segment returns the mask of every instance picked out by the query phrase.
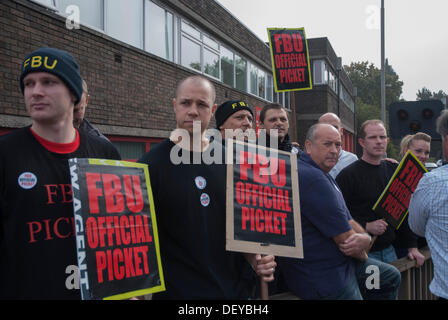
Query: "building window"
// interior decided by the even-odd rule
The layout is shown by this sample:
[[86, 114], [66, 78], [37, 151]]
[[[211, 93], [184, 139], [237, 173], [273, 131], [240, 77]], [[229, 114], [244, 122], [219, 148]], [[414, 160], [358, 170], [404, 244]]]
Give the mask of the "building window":
[[351, 111], [354, 112], [354, 101], [350, 94], [348, 92], [346, 88], [342, 85], [341, 88], [341, 98]]
[[284, 107], [286, 109], [291, 110], [290, 101], [290, 92], [274, 92], [273, 101], [274, 102], [278, 103]]
[[330, 68], [329, 68], [327, 63], [324, 63], [324, 74], [323, 72], [324, 77], [323, 82], [324, 84], [328, 84], [329, 82], [329, 78]]
[[266, 89], [266, 73], [263, 71], [259, 69], [258, 72], [258, 96], [264, 99], [265, 99]]
[[117, 141], [112, 141], [113, 145], [116, 147], [120, 154], [123, 160], [130, 161], [136, 161], [142, 157], [146, 152], [146, 143], [142, 142]]
[[139, 159], [154, 146], [164, 139], [157, 138], [144, 138], [134, 137], [112, 136], [107, 136], [115, 147], [116, 147], [120, 154], [123, 161], [131, 161], [135, 162]]
[[322, 60], [317, 60], [313, 61], [314, 82], [314, 84], [324, 84], [324, 68], [325, 62]]
[[233, 87], [234, 85], [234, 56], [233, 52], [229, 50], [222, 46], [221, 47], [221, 81], [226, 84]]
[[335, 92], [337, 91], [335, 77], [334, 73], [331, 71], [327, 63], [323, 60], [316, 60], [314, 61], [313, 62], [313, 78], [314, 84], [326, 84], [330, 86]]
[[104, 30], [104, 14], [103, 16], [104, 8], [104, 4], [103, 0], [57, 0], [58, 8], [62, 15], [66, 15], [71, 12], [66, 12], [68, 6], [74, 5], [78, 7], [80, 16], [79, 17], [82, 24], [90, 26], [100, 30]]
[[331, 89], [336, 93], [337, 93], [337, 82], [336, 78], [334, 74], [331, 70], [328, 70], [328, 84]]
[[271, 101], [272, 103], [273, 99], [273, 79], [272, 75], [268, 74], [267, 75], [267, 79], [266, 96], [266, 100]]
[[235, 66], [236, 84], [236, 88], [242, 91], [247, 92], [247, 60], [235, 54]]
[[196, 70], [201, 72], [201, 58], [200, 60], [201, 52], [201, 48], [200, 44], [192, 40], [185, 35], [182, 35], [181, 42], [181, 63], [182, 65]]
[[283, 105], [286, 109], [291, 110], [290, 101], [290, 94], [292, 93], [288, 92], [284, 92], [283, 95], [284, 93], [284, 105]]
[[219, 54], [216, 53], [204, 48], [203, 54], [204, 62], [204, 67], [203, 72], [215, 78], [219, 78]]
[[[142, 49], [143, 37], [143, 1], [126, 1], [106, 0], [106, 23], [105, 27], [106, 33], [128, 44]], [[120, 23], [120, 21], [126, 21], [126, 23]]]
[[203, 34], [203, 36], [202, 34], [204, 44], [213, 49], [216, 51], [220, 50], [219, 49], [219, 43], [209, 37]]
[[32, 0], [30, 1], [35, 2], [43, 5], [54, 9], [55, 7], [55, 0]]
[[181, 64], [183, 65], [204, 73], [215, 78], [220, 79], [220, 69], [219, 64], [220, 60], [219, 51], [219, 43], [214, 40], [186, 22], [182, 20], [181, 23], [181, 31], [182, 35], [181, 40]]
[[146, 0], [145, 3], [145, 50], [170, 61], [174, 60], [173, 50], [174, 42], [174, 15], [150, 1]]
[[258, 69], [255, 65], [251, 64], [250, 65], [250, 78], [249, 76], [250, 84], [250, 93], [256, 95], [258, 95], [258, 88], [257, 84], [258, 76]]
[[183, 20], [182, 19], [181, 26], [181, 30], [184, 32], [197, 39], [200, 40], [200, 31], [199, 31], [187, 23]]
[[284, 92], [279, 92], [278, 95], [277, 99], [278, 98], [277, 102], [282, 105], [284, 105]]

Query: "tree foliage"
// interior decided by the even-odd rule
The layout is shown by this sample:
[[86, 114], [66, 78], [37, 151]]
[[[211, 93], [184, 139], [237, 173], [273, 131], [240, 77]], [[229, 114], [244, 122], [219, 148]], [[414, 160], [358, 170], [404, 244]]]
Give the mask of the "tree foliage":
[[[381, 70], [377, 68], [374, 64], [367, 61], [361, 62], [352, 62], [349, 66], [345, 66], [344, 69], [348, 74], [354, 86], [357, 87], [358, 93], [358, 98], [364, 103], [380, 107], [381, 91]], [[386, 59], [385, 63], [386, 93], [386, 106], [388, 106], [392, 103], [400, 100], [402, 92], [403, 83], [392, 67]]]
[[[358, 126], [358, 132], [361, 124], [365, 121], [371, 119], [381, 119], [381, 70], [372, 63], [365, 61], [353, 62], [348, 66], [343, 66], [353, 84], [357, 89], [356, 113]], [[403, 82], [399, 78], [398, 74], [394, 70], [387, 60], [385, 62], [386, 96], [386, 127], [388, 130], [388, 106], [394, 102], [399, 101], [402, 93]], [[397, 158], [399, 149], [392, 143], [390, 143], [387, 152], [389, 157]]]
[[439, 100], [448, 95], [442, 90], [437, 91], [439, 92], [432, 92], [432, 91], [425, 87], [423, 87], [420, 91], [419, 89], [416, 95], [417, 96], [417, 100], [426, 100], [435, 99]]

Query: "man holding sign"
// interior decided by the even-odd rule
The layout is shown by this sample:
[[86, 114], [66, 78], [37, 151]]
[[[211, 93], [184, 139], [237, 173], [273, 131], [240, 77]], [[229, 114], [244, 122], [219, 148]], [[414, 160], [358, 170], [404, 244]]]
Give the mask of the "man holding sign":
[[384, 217], [374, 212], [372, 208], [395, 172], [397, 165], [389, 161], [382, 161], [384, 155], [389, 141], [385, 127], [381, 120], [368, 120], [361, 125], [359, 142], [363, 150], [362, 158], [356, 161], [341, 171], [336, 180], [343, 194], [348, 207], [354, 219], [370, 234], [377, 237], [368, 255], [381, 261], [389, 263], [397, 259], [395, 251], [392, 245], [398, 236], [409, 251], [409, 258], [417, 260], [417, 264], [420, 265], [424, 262], [424, 256], [417, 250], [417, 239], [406, 223], [397, 231], [385, 221]]
[[[181, 81], [176, 90], [176, 96], [173, 100], [174, 111], [176, 118], [176, 129], [171, 136], [144, 155], [139, 161], [149, 165], [150, 179], [155, 201], [160, 241], [161, 255], [166, 287], [165, 292], [154, 295], [154, 299], [249, 299], [253, 285], [250, 266], [267, 281], [271, 280], [276, 265], [272, 256], [263, 257], [254, 255], [248, 255], [225, 251], [226, 165], [221, 163], [206, 164], [203, 160], [204, 153], [211, 146], [205, 135], [205, 131], [216, 108], [214, 85], [202, 76], [191, 76]], [[175, 159], [180, 154], [187, 154], [183, 161], [176, 163]], [[192, 160], [198, 159], [199, 163], [192, 164]]]
[[16, 130], [0, 139], [0, 256], [0, 299], [81, 299], [80, 291], [75, 289], [79, 283], [67, 285], [69, 276], [78, 277], [76, 253], [73, 212], [73, 195], [71, 187], [68, 159], [89, 157], [94, 158], [120, 159], [120, 155], [110, 142], [100, 138], [88, 136], [74, 128], [73, 121], [74, 105], [80, 101], [82, 93], [82, 82], [77, 62], [68, 52], [52, 48], [40, 48], [27, 56], [21, 64], [20, 84], [27, 110], [32, 120], [32, 125]]

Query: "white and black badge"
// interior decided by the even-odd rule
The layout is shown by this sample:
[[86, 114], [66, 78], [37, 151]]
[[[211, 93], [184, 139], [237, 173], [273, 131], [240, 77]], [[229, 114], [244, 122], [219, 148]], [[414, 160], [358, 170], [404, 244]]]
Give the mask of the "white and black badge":
[[24, 172], [18, 176], [18, 185], [22, 188], [27, 190], [28, 189], [32, 189], [37, 183], [37, 178], [35, 174], [31, 172]]
[[200, 197], [200, 201], [202, 206], [207, 207], [210, 203], [210, 198], [208, 194], [206, 193], [202, 193]]
[[201, 176], [197, 176], [195, 179], [195, 183], [198, 189], [203, 190], [206, 186], [206, 180], [205, 178]]

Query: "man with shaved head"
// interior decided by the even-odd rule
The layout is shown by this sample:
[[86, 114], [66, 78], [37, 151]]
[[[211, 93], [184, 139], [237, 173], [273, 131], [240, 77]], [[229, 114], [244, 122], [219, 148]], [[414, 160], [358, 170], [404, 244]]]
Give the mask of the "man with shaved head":
[[[343, 168], [359, 159], [356, 155], [350, 152], [346, 151], [341, 148], [338, 157], [338, 161], [329, 173], [335, 180], [336, 177]], [[342, 140], [343, 134], [343, 129], [341, 125], [341, 120], [336, 114], [332, 113], [325, 113], [319, 118], [318, 123], [330, 124], [336, 128], [340, 134]]]
[[[228, 300], [246, 300], [252, 297], [255, 280], [253, 271], [265, 281], [272, 281], [276, 264], [272, 255], [265, 256], [226, 251], [226, 222], [226, 166], [221, 163], [206, 163], [203, 155], [211, 146], [206, 134], [206, 130], [217, 107], [215, 103], [215, 86], [205, 77], [195, 75], [186, 78], [179, 83], [173, 103], [176, 127], [169, 139], [165, 139], [141, 158], [139, 162], [148, 164], [157, 217], [157, 224], [166, 290], [153, 296], [154, 300], [168, 299], [181, 300], [211, 299]], [[185, 153], [187, 161], [178, 163], [174, 159], [178, 153]], [[199, 157], [199, 163], [188, 161]]]

